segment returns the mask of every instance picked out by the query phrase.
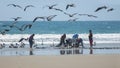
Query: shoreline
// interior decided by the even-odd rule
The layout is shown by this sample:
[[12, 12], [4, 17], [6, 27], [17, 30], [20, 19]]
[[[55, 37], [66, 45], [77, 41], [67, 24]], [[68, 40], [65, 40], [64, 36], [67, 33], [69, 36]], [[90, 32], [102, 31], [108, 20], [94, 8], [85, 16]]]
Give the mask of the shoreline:
[[120, 55], [63, 55], [61, 56], [8, 56], [10, 57], [6, 56], [0, 57], [0, 67], [3, 68], [120, 68]]

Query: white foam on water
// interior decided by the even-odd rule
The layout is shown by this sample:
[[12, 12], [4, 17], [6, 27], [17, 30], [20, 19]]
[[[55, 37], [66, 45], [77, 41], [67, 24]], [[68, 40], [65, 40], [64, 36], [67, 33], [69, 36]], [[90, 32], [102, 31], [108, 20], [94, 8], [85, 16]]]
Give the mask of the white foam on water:
[[[113, 33], [109, 34], [94, 34], [93, 36], [94, 42], [99, 43], [120, 43], [120, 34], [118, 33], [114, 34], [116, 33], [112, 34]], [[34, 36], [35, 42], [36, 43], [41, 44], [42, 42], [46, 44], [48, 44], [59, 43], [60, 39], [60, 38], [62, 34], [37, 34]], [[0, 43], [4, 42], [4, 43], [8, 44], [12, 43], [16, 43], [22, 38], [27, 38], [31, 35], [29, 34], [8, 34], [4, 35], [0, 35]], [[84, 43], [88, 43], [88, 34], [79, 34], [79, 38], [82, 38]], [[73, 34], [66, 34], [67, 38], [72, 38]], [[25, 41], [23, 42], [28, 44], [28, 41]]]

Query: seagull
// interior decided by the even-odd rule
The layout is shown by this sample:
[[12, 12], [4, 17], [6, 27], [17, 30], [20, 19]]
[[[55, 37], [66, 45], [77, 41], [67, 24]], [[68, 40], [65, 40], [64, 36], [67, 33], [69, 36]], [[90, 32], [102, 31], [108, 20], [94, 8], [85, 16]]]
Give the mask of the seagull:
[[49, 9], [53, 9], [54, 6], [57, 6], [57, 4], [53, 4], [55, 5], [47, 6]]
[[115, 9], [111, 8], [107, 10], [107, 12], [112, 11]]
[[45, 22], [45, 17], [38, 17], [34, 18], [33, 22], [34, 22], [38, 19], [43, 19]]
[[96, 12], [103, 9], [107, 9], [107, 7], [105, 6], [100, 6], [102, 7], [98, 7], [95, 11]]
[[25, 12], [27, 8], [30, 7], [35, 7], [32, 5], [28, 5], [26, 6], [25, 6], [24, 10]]
[[57, 8], [53, 8], [53, 9], [58, 11], [63, 12], [63, 10]]
[[51, 15], [47, 17], [46, 16], [47, 21], [51, 21], [53, 18], [57, 16], [58, 15]]
[[81, 16], [85, 16], [97, 18], [97, 16], [86, 14], [78, 14]]
[[11, 18], [15, 20], [13, 21], [18, 21], [16, 20], [21, 19], [21, 17], [17, 17], [15, 18]]
[[12, 6], [17, 7], [22, 9], [22, 7], [18, 5], [14, 4], [9, 4], [6, 6]]
[[2, 35], [5, 35], [6, 32], [10, 31], [10, 29], [5, 29], [1, 31], [0, 32]]
[[63, 13], [70, 16], [68, 17], [72, 17], [78, 13], [70, 14], [69, 14], [65, 12]]
[[18, 30], [23, 31], [25, 30], [25, 25], [24, 23], [21, 27], [15, 26], [13, 27], [16, 27]]
[[75, 5], [73, 4], [67, 4], [66, 9], [66, 10], [70, 7], [75, 7]]
[[70, 19], [67, 21], [75, 21], [80, 18], [73, 18], [75, 19]]
[[26, 40], [26, 38], [22, 38], [17, 42], [23, 42], [21, 41]]
[[25, 24], [24, 30], [28, 28], [31, 29], [32, 25], [33, 24], [27, 24], [26, 26]]

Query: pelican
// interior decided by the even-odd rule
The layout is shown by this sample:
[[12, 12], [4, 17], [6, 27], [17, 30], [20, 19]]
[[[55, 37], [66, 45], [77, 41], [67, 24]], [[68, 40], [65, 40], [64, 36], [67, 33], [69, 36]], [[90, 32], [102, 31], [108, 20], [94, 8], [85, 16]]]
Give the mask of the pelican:
[[35, 7], [32, 5], [27, 5], [26, 7], [25, 5], [24, 11], [26, 11], [26, 9], [30, 7]]
[[97, 16], [86, 14], [78, 14], [81, 16], [85, 16], [97, 18]]
[[96, 12], [103, 9], [107, 9], [107, 7], [105, 6], [100, 6], [102, 7], [98, 7], [95, 11]]
[[73, 4], [67, 4], [66, 9], [66, 10], [70, 7], [75, 7], [75, 5]]
[[63, 10], [57, 8], [53, 8], [53, 9], [58, 11], [63, 12]]
[[75, 21], [80, 18], [73, 18], [75, 19], [70, 19], [67, 21]]
[[54, 6], [57, 6], [57, 4], [53, 4], [55, 5], [47, 6], [49, 9], [53, 9]]
[[27, 24], [26, 26], [25, 24], [24, 30], [28, 28], [31, 29], [32, 25], [33, 24]]
[[112, 11], [115, 9], [111, 8], [107, 10], [107, 12]]
[[45, 17], [38, 17], [34, 18], [33, 22], [34, 22], [38, 19], [42, 19], [45, 20]]
[[53, 18], [57, 16], [58, 15], [51, 15], [47, 17], [46, 16], [47, 21], [51, 21]]
[[78, 13], [70, 14], [69, 14], [65, 12], [63, 13], [67, 15], [70, 17], [72, 17]]
[[23, 8], [19, 5], [13, 4], [9, 4], [6, 6], [12, 6], [17, 7], [22, 9]]
[[13, 21], [18, 21], [16, 20], [21, 19], [21, 17], [17, 17], [15, 18], [11, 18], [15, 20]]

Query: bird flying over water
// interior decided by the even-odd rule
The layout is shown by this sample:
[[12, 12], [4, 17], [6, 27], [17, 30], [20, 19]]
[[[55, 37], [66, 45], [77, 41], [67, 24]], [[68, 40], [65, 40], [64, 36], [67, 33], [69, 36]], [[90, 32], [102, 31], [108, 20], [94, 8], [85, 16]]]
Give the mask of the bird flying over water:
[[113, 11], [115, 9], [111, 8], [106, 11], [108, 12]]
[[64, 12], [64, 14], [70, 16], [68, 17], [72, 17], [78, 13], [71, 14]]
[[58, 8], [52, 8], [57, 11], [63, 12], [64, 11]]
[[66, 9], [66, 10], [70, 7], [75, 7], [75, 5], [73, 4], [67, 4]]
[[23, 8], [19, 5], [13, 4], [9, 4], [6, 6], [11, 6], [21, 8], [21, 9]]
[[16, 20], [23, 18], [21, 17], [17, 17], [15, 18], [11, 18], [15, 20], [13, 21], [18, 21]]
[[78, 14], [81, 16], [85, 16], [97, 18], [98, 17], [93, 15], [87, 14]]
[[46, 16], [47, 21], [51, 21], [53, 18], [57, 16], [58, 15], [51, 15], [47, 17]]
[[107, 7], [105, 6], [100, 6], [102, 7], [98, 7], [95, 11], [95, 12], [99, 12], [98, 11], [103, 9], [107, 9]]
[[55, 5], [45, 6], [48, 7], [49, 9], [53, 9], [54, 6], [57, 6], [57, 4], [53, 4]]
[[34, 22], [38, 19], [43, 19], [45, 22], [45, 17], [35, 17], [33, 21]]
[[26, 7], [25, 5], [24, 11], [26, 11], [26, 9], [30, 7], [35, 7], [32, 5], [27, 5]]
[[70, 19], [67, 21], [75, 21], [80, 18], [73, 18], [75, 19]]

